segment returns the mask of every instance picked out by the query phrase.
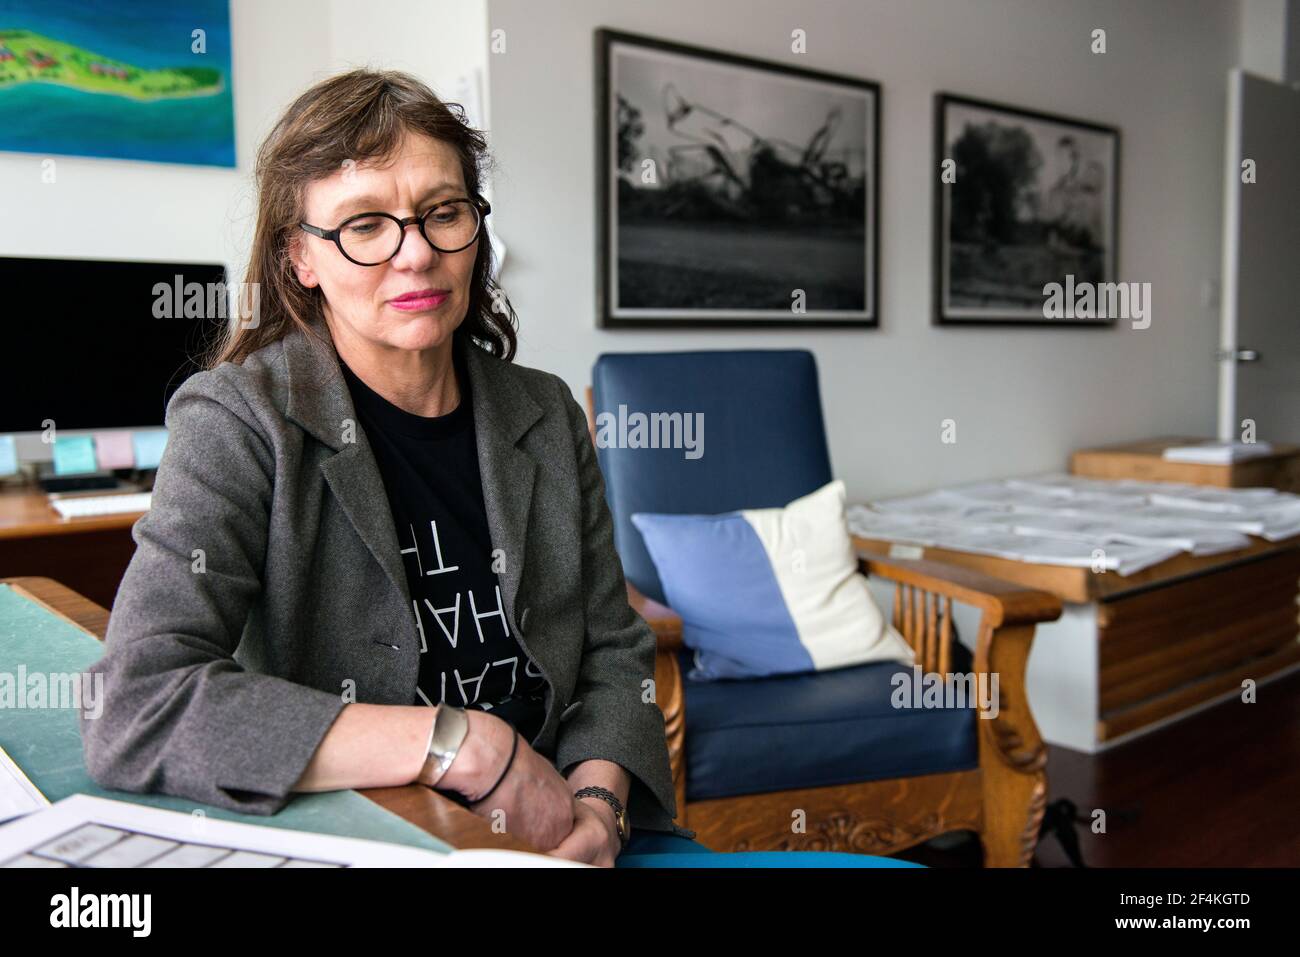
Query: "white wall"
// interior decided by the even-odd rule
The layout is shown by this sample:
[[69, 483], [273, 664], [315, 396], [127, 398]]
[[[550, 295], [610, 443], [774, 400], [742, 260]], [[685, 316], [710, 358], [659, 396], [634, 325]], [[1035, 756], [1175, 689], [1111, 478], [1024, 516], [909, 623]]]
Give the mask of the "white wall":
[[1241, 0], [1239, 65], [1247, 71], [1276, 82], [1300, 80], [1297, 70], [1300, 66], [1300, 0]]
[[408, 71], [427, 82], [442, 98], [458, 101], [458, 79], [474, 70], [486, 69], [487, 0], [329, 0], [328, 12], [331, 34], [331, 70], [365, 67]]
[[[493, 145], [500, 163], [493, 217], [512, 254], [502, 279], [521, 318], [521, 361], [560, 373], [580, 398], [598, 352], [804, 346], [817, 354], [834, 469], [858, 500], [1021, 472], [1064, 468], [1072, 448], [1172, 433], [1215, 434], [1217, 306], [1202, 301], [1202, 281], [1219, 277], [1225, 73], [1238, 51], [1238, 5], [1220, 0], [1096, 0], [865, 0], [822, 2], [660, 0], [654, 4], [583, 0], [540, 6], [530, 0], [488, 0], [488, 28], [505, 30], [506, 53], [489, 55]], [[595, 325], [593, 61], [592, 30], [601, 25], [874, 80], [882, 83], [881, 322], [878, 330], [599, 331]], [[943, 90], [1101, 121], [1122, 128], [1120, 280], [1152, 282], [1153, 319], [1151, 329], [968, 329], [931, 327], [932, 97]], [[1106, 28], [1110, 48], [1103, 57], [1088, 52], [1091, 29]], [[808, 54], [790, 54], [789, 35], [796, 26], [808, 32]], [[957, 444], [940, 443], [940, 421], [957, 419]]]

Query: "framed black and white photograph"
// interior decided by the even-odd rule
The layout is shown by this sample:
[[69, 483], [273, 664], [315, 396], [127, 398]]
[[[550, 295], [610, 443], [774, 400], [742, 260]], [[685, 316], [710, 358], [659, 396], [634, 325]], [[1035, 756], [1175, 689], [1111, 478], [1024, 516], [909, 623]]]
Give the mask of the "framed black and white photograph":
[[941, 93], [935, 102], [936, 188], [934, 210], [934, 321], [939, 324], [1113, 325], [1117, 317], [1107, 312], [1106, 290], [1115, 291], [1118, 224], [1119, 130], [1110, 126]]
[[598, 322], [603, 328], [662, 326], [877, 326], [880, 86], [872, 82], [602, 29], [596, 31]]

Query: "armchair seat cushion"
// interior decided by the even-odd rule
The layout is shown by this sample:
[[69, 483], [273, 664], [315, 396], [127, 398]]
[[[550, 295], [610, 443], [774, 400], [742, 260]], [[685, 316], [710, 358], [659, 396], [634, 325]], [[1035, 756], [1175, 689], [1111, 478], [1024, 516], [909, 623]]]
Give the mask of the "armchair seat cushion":
[[[975, 708], [897, 709], [891, 705], [892, 674], [912, 669], [895, 661], [883, 661], [829, 671], [738, 680], [683, 681], [685, 704], [686, 797], [688, 801], [845, 784], [970, 769], [978, 766], [976, 721], [980, 720]], [[684, 676], [690, 671], [691, 651], [683, 648], [678, 654]]]

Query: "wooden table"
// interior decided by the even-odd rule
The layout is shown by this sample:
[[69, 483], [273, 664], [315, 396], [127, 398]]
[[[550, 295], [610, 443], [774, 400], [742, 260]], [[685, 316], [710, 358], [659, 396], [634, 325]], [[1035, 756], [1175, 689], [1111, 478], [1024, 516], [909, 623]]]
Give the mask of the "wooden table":
[[138, 512], [64, 519], [50, 504], [46, 493], [30, 486], [11, 486], [0, 489], [0, 578], [19, 575], [51, 578], [101, 606], [111, 608], [118, 587], [135, 548], [130, 529], [143, 513]]
[[[1063, 566], [1033, 564], [949, 549], [904, 545], [854, 536], [859, 554], [928, 559], [969, 568], [1060, 596], [1065, 604], [1061, 619], [1038, 626], [1026, 676], [1027, 691], [1043, 738], [1053, 744], [1094, 754], [1240, 693], [1243, 680], [1271, 681], [1300, 668], [1300, 620], [1296, 609], [1300, 590], [1300, 535], [1276, 543], [1253, 537], [1249, 547], [1213, 556], [1179, 555], [1130, 576]], [[954, 612], [961, 633], [974, 637], [973, 619], [963, 630], [961, 614]]]
[[[419, 785], [388, 788], [359, 789], [359, 793], [457, 849], [478, 848], [506, 849], [537, 853], [534, 847], [510, 835], [494, 832], [489, 822], [467, 810], [429, 788]], [[34, 601], [102, 641], [107, 631], [109, 611], [49, 577], [15, 577], [1, 580]]]
[[1268, 487], [1300, 494], [1300, 445], [1275, 444], [1270, 454], [1223, 465], [1217, 465], [1166, 461], [1162, 455], [1168, 447], [1198, 444], [1209, 440], [1204, 437], [1171, 436], [1105, 447], [1077, 450], [1071, 456], [1070, 471], [1075, 475], [1104, 479], [1134, 479], [1144, 481], [1164, 481], [1229, 488]]

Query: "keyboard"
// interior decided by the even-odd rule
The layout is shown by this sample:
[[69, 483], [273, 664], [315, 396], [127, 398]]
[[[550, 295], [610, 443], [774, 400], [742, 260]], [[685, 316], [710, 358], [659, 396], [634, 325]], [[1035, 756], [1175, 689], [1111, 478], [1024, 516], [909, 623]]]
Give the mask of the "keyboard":
[[150, 508], [151, 492], [135, 493], [53, 499], [50, 503], [64, 518], [82, 517], [124, 513], [145, 512]]

